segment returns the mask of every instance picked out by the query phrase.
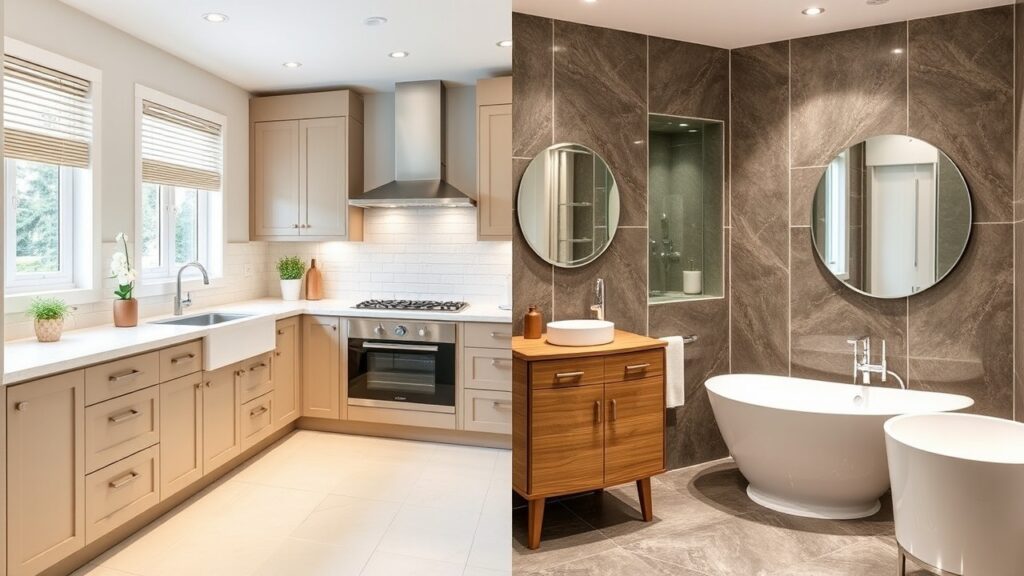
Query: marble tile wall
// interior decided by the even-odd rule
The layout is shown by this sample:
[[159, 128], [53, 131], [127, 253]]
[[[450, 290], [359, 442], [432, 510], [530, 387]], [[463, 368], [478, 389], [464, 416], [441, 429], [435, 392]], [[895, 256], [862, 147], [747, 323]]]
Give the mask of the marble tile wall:
[[[1013, 203], [1014, 239], [1014, 325], [1018, 326], [1018, 319], [1024, 319], [1024, 142], [1021, 141], [1024, 136], [1024, 41], [1017, 41], [1015, 45], [1014, 113], [1015, 153], [1014, 160], [1015, 174]], [[1018, 421], [1024, 421], [1024, 337], [1019, 336], [1015, 329], [1014, 340], [1014, 415]], [[1014, 23], [1015, 39], [1024, 39], [1024, 0], [1017, 0], [1015, 4], [1015, 19]]]

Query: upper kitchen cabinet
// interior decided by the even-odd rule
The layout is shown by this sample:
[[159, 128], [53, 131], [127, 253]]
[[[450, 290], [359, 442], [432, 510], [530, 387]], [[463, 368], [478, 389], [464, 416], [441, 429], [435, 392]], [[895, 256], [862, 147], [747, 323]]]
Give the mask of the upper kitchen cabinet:
[[363, 192], [363, 108], [361, 96], [351, 91], [342, 90], [255, 98], [250, 101], [252, 210], [251, 225], [253, 239], [270, 240], [362, 240], [362, 209], [348, 205], [349, 192]]
[[513, 229], [512, 125], [512, 77], [478, 80], [476, 88], [477, 115], [478, 179], [478, 239], [483, 240], [511, 240]]

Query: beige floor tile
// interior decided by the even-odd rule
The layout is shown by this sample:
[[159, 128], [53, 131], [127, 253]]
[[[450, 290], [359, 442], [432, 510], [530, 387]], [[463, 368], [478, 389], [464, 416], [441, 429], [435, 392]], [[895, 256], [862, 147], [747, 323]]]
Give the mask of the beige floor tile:
[[371, 558], [361, 575], [364, 576], [462, 576], [464, 569], [464, 564], [425, 559], [377, 550]]
[[399, 503], [366, 500], [337, 495], [328, 495], [309, 516], [290, 533], [291, 537], [337, 545], [346, 544], [362, 546], [368, 545], [376, 546], [392, 523], [400, 507]]
[[360, 550], [353, 546], [336, 546], [313, 541], [290, 538], [284, 541], [267, 561], [255, 572], [255, 576], [284, 576], [288, 575], [315, 576], [359, 576], [373, 551], [373, 547]]
[[385, 533], [378, 548], [379, 552], [392, 553], [464, 565], [468, 559], [479, 519], [479, 511], [473, 512], [448, 511], [406, 504], [401, 509]]
[[406, 500], [420, 476], [422, 470], [415, 464], [386, 461], [361, 462], [357, 465], [343, 471], [337, 484], [330, 489], [330, 493], [365, 499], [381, 500], [401, 503]]
[[250, 535], [230, 534], [196, 533], [171, 546], [167, 553], [155, 568], [145, 571], [143, 576], [249, 576], [268, 560], [283, 543], [285, 538], [268, 538]]

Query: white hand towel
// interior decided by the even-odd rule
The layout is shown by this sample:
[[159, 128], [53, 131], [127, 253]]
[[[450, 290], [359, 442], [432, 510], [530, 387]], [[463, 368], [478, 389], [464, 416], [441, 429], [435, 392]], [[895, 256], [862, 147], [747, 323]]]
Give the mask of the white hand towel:
[[684, 355], [684, 342], [682, 336], [669, 336], [661, 339], [669, 343], [666, 349], [666, 407], [671, 408], [682, 406], [685, 400]]

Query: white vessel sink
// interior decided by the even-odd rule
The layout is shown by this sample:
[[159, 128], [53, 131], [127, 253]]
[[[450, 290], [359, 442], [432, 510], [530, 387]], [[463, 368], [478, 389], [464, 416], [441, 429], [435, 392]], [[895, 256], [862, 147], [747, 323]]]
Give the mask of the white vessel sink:
[[614, 323], [602, 320], [567, 320], [547, 323], [547, 342], [552, 345], [567, 346], [591, 346], [611, 343], [614, 339]]

